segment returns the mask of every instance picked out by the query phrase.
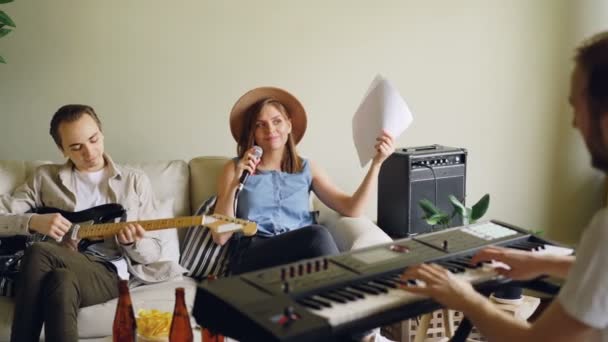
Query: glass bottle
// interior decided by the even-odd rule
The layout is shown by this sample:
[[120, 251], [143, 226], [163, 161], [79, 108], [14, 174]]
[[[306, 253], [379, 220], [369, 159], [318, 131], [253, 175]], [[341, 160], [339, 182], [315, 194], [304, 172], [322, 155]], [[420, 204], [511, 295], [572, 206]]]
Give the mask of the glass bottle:
[[137, 340], [137, 328], [128, 286], [128, 280], [118, 280], [119, 297], [114, 320], [112, 333], [114, 342], [132, 342]]
[[185, 289], [180, 287], [175, 289], [175, 305], [170, 329], [169, 340], [171, 342], [193, 342], [193, 334], [190, 322], [190, 318], [185, 301]]
[[217, 334], [205, 328], [201, 328], [202, 340], [202, 342], [224, 342], [224, 336], [220, 334]]

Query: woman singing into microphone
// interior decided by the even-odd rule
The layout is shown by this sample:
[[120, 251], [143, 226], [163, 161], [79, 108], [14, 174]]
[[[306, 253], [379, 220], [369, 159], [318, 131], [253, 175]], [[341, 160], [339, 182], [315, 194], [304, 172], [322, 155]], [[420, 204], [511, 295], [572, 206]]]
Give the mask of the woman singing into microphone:
[[[378, 175], [381, 164], [394, 151], [393, 138], [385, 132], [379, 136], [375, 147], [377, 152], [365, 177], [355, 193], [351, 195], [344, 193], [333, 184], [326, 173], [314, 161], [300, 157], [295, 147], [303, 136], [306, 129], [307, 118], [303, 106], [293, 95], [282, 89], [270, 87], [260, 87], [247, 92], [235, 104], [230, 115], [230, 126], [232, 134], [237, 143], [237, 157], [226, 164], [219, 180], [215, 213], [247, 219], [258, 223], [258, 234], [252, 238], [241, 240], [229, 263], [230, 273], [235, 274], [321, 256], [337, 254], [338, 249], [332, 237], [325, 227], [316, 224], [314, 215], [310, 210], [310, 191], [312, 190], [324, 204], [344, 216], [355, 217], [361, 215]], [[213, 234], [213, 240], [222, 246], [231, 237], [231, 233]], [[235, 194], [241, 185], [241, 179], [243, 184], [237, 196], [238, 205], [235, 213]]]

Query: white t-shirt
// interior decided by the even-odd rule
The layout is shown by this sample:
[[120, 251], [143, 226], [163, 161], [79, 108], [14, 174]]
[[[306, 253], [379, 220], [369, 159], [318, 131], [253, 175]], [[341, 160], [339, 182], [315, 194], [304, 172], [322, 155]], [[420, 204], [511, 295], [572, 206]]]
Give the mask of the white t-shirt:
[[[110, 203], [111, 201], [109, 193], [109, 172], [106, 167], [101, 170], [93, 172], [81, 172], [76, 170], [72, 173], [75, 187], [75, 192], [77, 196], [75, 212], [88, 209], [92, 207]], [[128, 280], [130, 276], [128, 270], [125, 258], [121, 258], [110, 262], [116, 267], [119, 278]], [[88, 248], [94, 251], [108, 256], [120, 254], [120, 251], [113, 249], [109, 249], [103, 244], [94, 244]]]
[[603, 209], [596, 213], [585, 231], [577, 248], [576, 260], [569, 273], [565, 284], [558, 295], [558, 299], [567, 313], [579, 321], [596, 329], [595, 335], [587, 341], [597, 341], [608, 342], [608, 209]]

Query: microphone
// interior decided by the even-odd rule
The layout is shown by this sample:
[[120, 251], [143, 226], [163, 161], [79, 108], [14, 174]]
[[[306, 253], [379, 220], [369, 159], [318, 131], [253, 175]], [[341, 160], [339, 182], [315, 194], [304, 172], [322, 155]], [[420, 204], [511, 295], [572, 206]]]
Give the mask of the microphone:
[[[238, 188], [239, 192], [244, 186], [244, 185], [250, 174], [249, 170], [245, 170], [242, 174], [239, 180], [239, 184]], [[257, 146], [253, 146], [254, 151], [253, 152], [254, 157], [258, 160], [260, 159], [263, 153], [263, 152], [262, 148], [256, 145]]]

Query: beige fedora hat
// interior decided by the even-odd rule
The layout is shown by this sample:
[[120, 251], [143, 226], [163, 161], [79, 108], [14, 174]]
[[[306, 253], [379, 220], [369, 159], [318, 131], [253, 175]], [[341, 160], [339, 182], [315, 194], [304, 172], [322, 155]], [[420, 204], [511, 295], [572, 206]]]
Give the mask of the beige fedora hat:
[[304, 108], [297, 98], [285, 90], [275, 87], [259, 87], [249, 91], [240, 97], [234, 105], [230, 114], [230, 128], [234, 139], [238, 142], [243, 129], [244, 117], [250, 107], [259, 102], [269, 98], [273, 98], [282, 104], [286, 109], [291, 120], [292, 126], [292, 134], [296, 144], [301, 140], [305, 132], [307, 124], [307, 116]]

